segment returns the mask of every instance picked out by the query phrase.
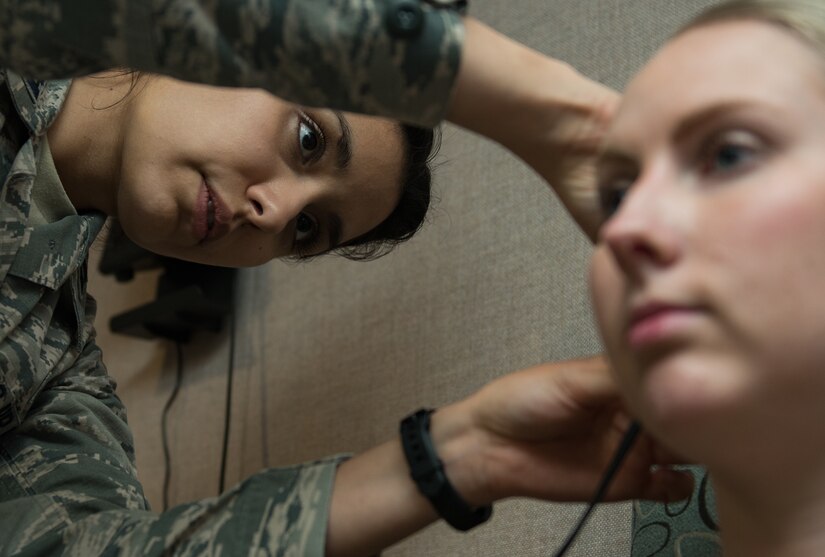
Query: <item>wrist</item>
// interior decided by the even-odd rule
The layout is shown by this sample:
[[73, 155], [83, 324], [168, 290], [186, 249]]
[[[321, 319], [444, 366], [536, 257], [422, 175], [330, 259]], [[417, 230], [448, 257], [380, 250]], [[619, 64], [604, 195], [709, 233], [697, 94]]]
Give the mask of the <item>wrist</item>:
[[[521, 151], [541, 150], [549, 144], [567, 145], [570, 132], [578, 130], [571, 122], [600, 120], [603, 112], [611, 113], [618, 96], [610, 89], [584, 76], [569, 64], [534, 50], [498, 32], [469, 16], [465, 21], [466, 36], [463, 56], [448, 113], [450, 121], [494, 140], [521, 156]], [[534, 148], [538, 140], [543, 145]]]
[[[466, 531], [486, 522], [492, 513], [492, 505], [475, 505], [467, 501], [456, 489], [447, 473], [446, 467], [438, 452], [431, 430], [431, 418], [434, 411], [427, 409], [421, 409], [406, 417], [401, 423], [400, 428], [402, 447], [409, 466], [411, 476], [421, 494], [425, 496], [441, 518], [457, 530]], [[454, 435], [449, 434], [449, 430], [456, 432], [455, 428], [443, 427], [439, 445], [443, 446], [451, 444], [445, 440], [451, 437], [455, 439]]]
[[487, 487], [488, 483], [484, 475], [484, 437], [475, 423], [469, 405], [464, 401], [437, 409], [430, 417], [430, 434], [437, 453], [444, 467], [445, 474], [459, 495], [471, 506], [478, 507], [491, 504], [495, 499], [490, 496], [490, 491]]

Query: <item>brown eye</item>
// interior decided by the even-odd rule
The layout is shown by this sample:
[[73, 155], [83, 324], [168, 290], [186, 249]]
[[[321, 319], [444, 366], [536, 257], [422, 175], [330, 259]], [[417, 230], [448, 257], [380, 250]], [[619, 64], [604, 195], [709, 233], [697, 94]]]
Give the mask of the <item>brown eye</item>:
[[298, 244], [304, 244], [311, 243], [317, 234], [317, 223], [311, 216], [305, 213], [300, 213], [296, 219], [295, 232], [295, 242]]
[[308, 164], [317, 161], [323, 155], [325, 143], [323, 133], [318, 125], [303, 114], [298, 126], [298, 142], [301, 159], [303, 164]]

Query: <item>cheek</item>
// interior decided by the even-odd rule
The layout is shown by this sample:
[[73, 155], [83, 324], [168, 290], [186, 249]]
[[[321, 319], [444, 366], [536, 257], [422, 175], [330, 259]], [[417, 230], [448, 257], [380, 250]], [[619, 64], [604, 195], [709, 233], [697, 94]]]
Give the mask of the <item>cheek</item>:
[[814, 327], [821, 329], [825, 320], [825, 195], [825, 183], [799, 180], [795, 182], [764, 184], [762, 191], [749, 191], [749, 199], [730, 199], [730, 203], [721, 204], [702, 228], [708, 236], [705, 240], [707, 259], [704, 271], [723, 287], [718, 294], [717, 303], [729, 306], [746, 329], [768, 329], [774, 333], [768, 338], [755, 339], [766, 343], [789, 328]]
[[607, 353], [612, 363], [611, 367], [620, 384], [624, 388], [629, 380], [627, 363], [631, 356], [623, 346], [622, 337], [624, 333], [623, 318], [623, 311], [625, 283], [624, 278], [615, 261], [606, 247], [598, 245], [591, 260], [590, 277], [591, 298], [597, 325]]
[[134, 241], [149, 249], [157, 250], [158, 246], [154, 244], [158, 238], [175, 234], [182, 240], [184, 235], [188, 240], [187, 230], [178, 230], [178, 226], [188, 222], [186, 215], [182, 213], [182, 208], [193, 204], [197, 194], [198, 173], [184, 167], [168, 165], [165, 161], [155, 160], [149, 163], [144, 154], [139, 151], [129, 152], [123, 159], [116, 195], [117, 215], [121, 221], [124, 229]]
[[623, 280], [618, 268], [608, 249], [603, 246], [598, 246], [592, 255], [590, 270], [590, 288], [594, 311], [599, 330], [608, 347], [615, 346], [616, 342], [620, 335], [619, 324], [620, 320], [619, 313], [621, 306], [621, 295]]
[[251, 166], [258, 171], [264, 162], [271, 163], [277, 144], [294, 115], [290, 105], [262, 91], [246, 89], [228, 89], [181, 82], [168, 78], [156, 78], [138, 98], [138, 102], [132, 112], [126, 139], [130, 144], [128, 148], [147, 162], [165, 167], [186, 166], [209, 166], [225, 170]]
[[782, 176], [774, 175], [772, 181], [756, 184], [734, 196], [732, 192], [704, 224], [705, 241], [701, 272], [709, 289], [726, 345], [731, 346], [740, 366], [751, 371], [750, 380], [742, 376], [740, 381], [767, 393], [787, 389], [786, 396], [796, 391], [823, 387], [821, 370], [825, 357], [825, 244], [825, 183], [814, 173], [802, 174], [802, 163], [794, 168], [785, 168]]

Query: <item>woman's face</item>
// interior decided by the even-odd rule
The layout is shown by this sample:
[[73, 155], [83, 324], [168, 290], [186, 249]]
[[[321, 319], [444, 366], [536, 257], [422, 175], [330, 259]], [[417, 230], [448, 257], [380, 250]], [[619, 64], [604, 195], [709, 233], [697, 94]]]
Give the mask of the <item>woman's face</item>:
[[794, 413], [794, 405], [805, 406], [805, 398], [825, 391], [825, 85], [825, 64], [810, 48], [785, 30], [755, 21], [717, 23], [689, 31], [664, 48], [631, 84], [612, 128], [599, 169], [601, 193], [606, 215], [592, 263], [591, 277], [596, 313], [605, 344], [628, 402], [646, 425], [683, 448], [692, 435], [707, 436], [710, 427], [740, 432], [755, 417], [767, 421], [783, 408]]
[[123, 156], [116, 202], [118, 216], [125, 231], [135, 242], [156, 253], [207, 264], [233, 266], [253, 266], [281, 256], [320, 253], [366, 233], [382, 222], [393, 210], [399, 198], [404, 149], [399, 125], [385, 120], [316, 109], [303, 109], [258, 90], [222, 89], [153, 76], [129, 102], [129, 115], [123, 141]]

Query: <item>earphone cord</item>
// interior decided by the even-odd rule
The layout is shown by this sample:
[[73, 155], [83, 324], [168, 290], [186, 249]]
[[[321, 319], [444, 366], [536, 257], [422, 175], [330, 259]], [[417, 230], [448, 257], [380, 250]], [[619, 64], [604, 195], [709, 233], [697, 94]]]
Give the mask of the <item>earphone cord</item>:
[[227, 377], [227, 383], [225, 403], [224, 423], [219, 478], [218, 495], [222, 494], [225, 488], [227, 462], [228, 456], [228, 445], [232, 407], [232, 392], [234, 373], [236, 334], [235, 328], [236, 328], [235, 312], [231, 311], [229, 315], [230, 324], [230, 335], [229, 358]]
[[564, 556], [573, 544], [595, 507], [604, 497], [607, 490], [610, 484], [632, 446], [637, 438], [641, 428], [638, 422], [633, 421], [625, 433], [619, 446], [610, 464], [604, 474], [595, 494], [584, 513], [579, 520], [560, 549], [555, 553], [555, 557], [560, 557]]
[[164, 461], [164, 472], [162, 496], [162, 507], [165, 512], [169, 507], [169, 493], [171, 478], [171, 460], [168, 436], [168, 432], [167, 421], [169, 412], [178, 395], [182, 384], [183, 374], [183, 348], [181, 342], [175, 342], [177, 358], [177, 362], [175, 378], [172, 390], [163, 408], [161, 418], [161, 432]]

